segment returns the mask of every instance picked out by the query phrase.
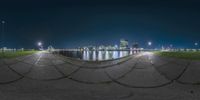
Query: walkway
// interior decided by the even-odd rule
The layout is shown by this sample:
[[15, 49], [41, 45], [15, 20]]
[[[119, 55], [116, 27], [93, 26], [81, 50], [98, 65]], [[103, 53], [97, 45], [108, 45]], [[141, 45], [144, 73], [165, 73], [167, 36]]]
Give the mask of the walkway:
[[199, 100], [200, 98], [200, 66], [200, 61], [192, 61], [182, 60], [170, 58], [164, 58], [156, 56], [148, 52], [142, 53], [132, 56], [115, 61], [102, 62], [97, 64], [96, 63], [79, 61], [80, 60], [74, 60], [45, 52], [41, 52], [36, 54], [18, 58], [12, 59], [0, 59], [0, 94], [1, 100]]

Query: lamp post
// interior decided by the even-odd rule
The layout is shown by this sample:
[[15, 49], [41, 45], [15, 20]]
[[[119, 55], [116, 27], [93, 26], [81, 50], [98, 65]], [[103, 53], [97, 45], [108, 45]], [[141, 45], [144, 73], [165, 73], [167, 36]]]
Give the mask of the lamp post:
[[171, 43], [170, 46], [169, 50], [172, 51], [173, 51], [173, 45]]
[[38, 42], [37, 45], [38, 45], [40, 50], [43, 50], [43, 46], [42, 42]]
[[197, 51], [198, 51], [198, 43], [196, 41], [194, 44]]
[[151, 46], [152, 44], [152, 42], [148, 42], [148, 46]]
[[0, 43], [1, 53], [2, 51], [4, 56], [4, 50], [5, 52], [4, 47], [4, 31], [5, 21], [3, 19], [0, 23], [1, 25], [2, 23], [2, 30], [1, 34]]
[[1, 35], [0, 44], [3, 50], [4, 44], [4, 34], [5, 22], [3, 19], [1, 22], [2, 26], [2, 30]]
[[149, 49], [152, 49], [150, 47], [152, 44], [152, 42], [150, 41], [146, 44], [148, 44]]
[[197, 41], [196, 43], [194, 43], [195, 46], [199, 46], [198, 45]]

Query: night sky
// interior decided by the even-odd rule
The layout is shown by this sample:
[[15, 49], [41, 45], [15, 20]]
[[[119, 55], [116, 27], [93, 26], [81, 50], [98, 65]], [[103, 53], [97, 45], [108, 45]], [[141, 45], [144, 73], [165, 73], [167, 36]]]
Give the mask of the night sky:
[[122, 38], [129, 40], [129, 43], [138, 42], [141, 47], [145, 47], [148, 41], [152, 41], [154, 47], [159, 47], [162, 45], [167, 46], [171, 44], [175, 47], [194, 47], [195, 42], [200, 42], [200, 1], [184, 0], [137, 0], [139, 1], [131, 0], [127, 1], [123, 0], [121, 2], [116, 0], [110, 1], [104, 1], [102, 0], [98, 1], [90, 0], [86, 1], [71, 0], [73, 1], [62, 0], [64, 1], [59, 0], [51, 1], [53, 0], [43, 1], [36, 0], [32, 1], [28, 0], [14, 1], [0, 1], [0, 20], [6, 20], [5, 29], [4, 39], [6, 47], [15, 48], [36, 48], [36, 44], [38, 41], [42, 41], [46, 47], [50, 45], [57, 48], [72, 48], [90, 45], [110, 45], [119, 44], [119, 40]]

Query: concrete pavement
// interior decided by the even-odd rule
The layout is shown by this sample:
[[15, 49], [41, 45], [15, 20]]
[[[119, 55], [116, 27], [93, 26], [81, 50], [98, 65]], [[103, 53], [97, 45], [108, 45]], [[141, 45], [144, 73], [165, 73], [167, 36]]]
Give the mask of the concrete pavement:
[[199, 100], [200, 98], [200, 72], [200, 61], [190, 61], [178, 59], [158, 57], [151, 53], [142, 53], [123, 58], [122, 59], [95, 63], [91, 62], [86, 62], [78, 60], [75, 60], [56, 55], [51, 54], [47, 52], [41, 52], [36, 54], [17, 58], [13, 59], [0, 59], [0, 94], [1, 100]]

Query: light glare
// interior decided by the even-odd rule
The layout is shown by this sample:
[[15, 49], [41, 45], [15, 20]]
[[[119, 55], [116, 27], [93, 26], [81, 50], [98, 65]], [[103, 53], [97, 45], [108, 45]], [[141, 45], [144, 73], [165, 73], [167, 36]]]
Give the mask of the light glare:
[[152, 44], [152, 42], [148, 42], [148, 45], [151, 46]]
[[43, 44], [40, 42], [38, 42], [38, 46], [41, 46]]

